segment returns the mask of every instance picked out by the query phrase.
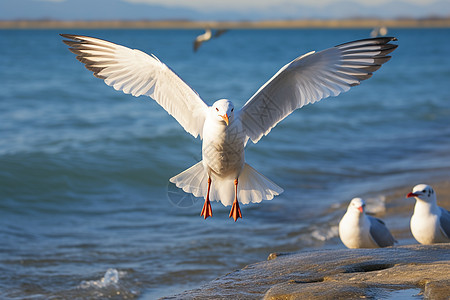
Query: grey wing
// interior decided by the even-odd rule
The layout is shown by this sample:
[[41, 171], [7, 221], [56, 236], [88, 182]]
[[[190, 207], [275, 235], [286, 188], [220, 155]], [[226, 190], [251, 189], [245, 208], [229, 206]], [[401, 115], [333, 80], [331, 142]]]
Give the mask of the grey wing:
[[195, 40], [193, 44], [193, 49], [195, 53], [199, 48], [203, 42], [204, 41]]
[[261, 137], [268, 134], [274, 126], [295, 110], [303, 106], [331, 96], [336, 96], [365, 80], [371, 77], [373, 72], [377, 70], [391, 58], [387, 55], [396, 49], [397, 45], [388, 43], [397, 38], [387, 37], [354, 41], [339, 45], [316, 53], [313, 51], [297, 58], [283, 67], [251, 97], [240, 111], [240, 117], [248, 138], [257, 143]]
[[449, 238], [450, 238], [450, 212], [446, 210], [441, 207], [439, 207], [441, 211], [440, 222], [440, 226], [443, 233]]
[[376, 243], [381, 247], [393, 246], [396, 241], [395, 239], [390, 232], [383, 221], [379, 219], [374, 217], [368, 216], [371, 225], [370, 228], [370, 232], [371, 236]]
[[228, 29], [219, 29], [215, 32], [214, 37], [215, 38], [220, 37], [220, 36], [228, 31]]

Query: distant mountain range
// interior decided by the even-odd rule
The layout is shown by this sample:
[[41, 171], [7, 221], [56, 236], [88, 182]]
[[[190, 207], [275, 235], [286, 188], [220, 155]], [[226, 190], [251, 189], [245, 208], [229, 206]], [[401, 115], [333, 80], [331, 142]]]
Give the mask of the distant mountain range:
[[255, 21], [269, 19], [338, 19], [359, 17], [394, 18], [404, 17], [413, 18], [421, 18], [434, 16], [439, 17], [450, 17], [450, 0], [442, 0], [423, 6], [405, 1], [401, 2], [397, 1], [386, 4], [382, 4], [374, 6], [368, 6], [351, 0], [334, 2], [322, 8], [296, 4], [276, 5], [266, 8], [255, 9], [251, 11], [225, 10], [215, 10], [211, 8], [201, 11], [185, 7], [174, 7], [126, 2], [122, 0], [72, 0], [60, 1], [14, 0], [0, 0], [0, 20], [34, 20], [43, 19], [66, 20], [160, 20], [168, 19], [173, 20], [186, 20], [203, 21], [207, 20], [234, 21], [244, 20]]

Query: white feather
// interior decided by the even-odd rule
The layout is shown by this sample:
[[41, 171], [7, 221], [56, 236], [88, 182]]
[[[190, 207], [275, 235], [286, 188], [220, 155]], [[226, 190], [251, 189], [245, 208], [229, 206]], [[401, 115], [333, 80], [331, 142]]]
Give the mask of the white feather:
[[256, 144], [262, 136], [268, 134], [274, 126], [295, 110], [305, 105], [319, 101], [330, 96], [335, 96], [347, 91], [353, 86], [357, 85], [363, 80], [370, 78], [372, 72], [376, 70], [390, 58], [387, 54], [393, 51], [397, 46], [385, 43], [396, 39], [390, 38], [381, 38], [357, 41], [344, 44], [318, 52], [313, 51], [299, 57], [283, 67], [250, 98], [241, 110], [242, 123], [250, 139]]
[[[352, 42], [336, 46], [320, 52], [310, 52], [295, 59], [283, 67], [251, 97], [241, 110], [235, 112], [232, 103], [225, 99], [216, 101], [210, 108], [202, 101], [198, 94], [155, 56], [96, 38], [74, 35], [61, 35], [69, 40], [64, 41], [81, 62], [98, 77], [117, 90], [135, 96], [146, 95], [152, 98], [180, 123], [183, 128], [195, 137], [199, 136], [203, 139], [202, 150], [202, 161], [169, 180], [185, 191], [199, 197], [206, 197], [209, 177], [211, 178], [210, 199], [220, 201], [225, 205], [231, 205], [234, 198], [235, 180], [238, 180], [238, 198], [241, 203], [258, 203], [264, 200], [269, 200], [283, 192], [281, 188], [245, 163], [244, 148], [249, 138], [255, 143], [264, 135], [268, 134], [275, 125], [296, 109], [330, 96], [336, 96], [371, 76], [372, 72], [376, 70], [390, 58], [387, 54], [393, 51], [397, 46], [388, 43], [396, 38], [377, 38]], [[230, 119], [222, 119], [227, 115]]]
[[412, 193], [406, 197], [414, 197], [416, 201], [413, 214], [410, 221], [411, 232], [417, 241], [422, 244], [445, 243], [450, 242], [450, 213], [437, 205], [437, 199], [436, 194], [432, 188], [433, 187], [423, 184], [419, 184], [414, 187]]
[[[249, 164], [245, 164], [239, 178], [238, 193], [238, 197], [243, 204], [258, 203], [264, 200], [272, 200], [274, 196], [281, 194], [283, 189], [248, 165]], [[208, 176], [201, 161], [190, 168], [171, 178], [170, 181], [187, 193], [192, 193], [194, 196], [206, 198], [207, 190], [207, 182]], [[226, 206], [231, 205], [234, 199], [234, 180], [230, 179], [222, 179], [219, 177], [213, 177], [210, 192], [210, 200], [220, 202]]]
[[207, 109], [207, 105], [203, 102], [196, 92], [191, 88], [155, 56], [151, 56], [141, 51], [132, 49], [106, 41], [86, 36], [62, 35], [65, 37], [70, 38], [74, 41], [64, 41], [71, 47], [71, 51], [78, 55], [78, 59], [84, 63], [88, 69], [92, 70], [97, 77], [104, 79], [105, 83], [115, 89], [134, 96], [146, 95], [152, 98], [177, 120], [184, 129], [195, 137], [201, 136]]

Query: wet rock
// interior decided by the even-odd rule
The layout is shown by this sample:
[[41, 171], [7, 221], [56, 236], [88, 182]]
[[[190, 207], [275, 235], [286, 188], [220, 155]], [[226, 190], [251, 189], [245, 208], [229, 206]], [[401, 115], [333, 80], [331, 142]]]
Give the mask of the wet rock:
[[[424, 294], [426, 299], [445, 300], [443, 299], [448, 300], [450, 297], [450, 279], [446, 280], [437, 281], [435, 280], [426, 283], [425, 285]], [[447, 273], [447, 278], [450, 276], [450, 273]]]
[[435, 245], [414, 245], [374, 249], [355, 249], [319, 250], [289, 254], [272, 254], [269, 261], [253, 264], [212, 281], [199, 289], [188, 291], [165, 299], [271, 299], [353, 299], [386, 297], [393, 293], [399, 293], [403, 291], [411, 296], [421, 294], [428, 299], [448, 299], [450, 294], [450, 244], [437, 244]]
[[290, 253], [286, 253], [282, 252], [282, 253], [275, 252], [271, 253], [270, 253], [267, 259], [268, 261], [271, 260], [275, 259], [281, 256], [287, 255]]

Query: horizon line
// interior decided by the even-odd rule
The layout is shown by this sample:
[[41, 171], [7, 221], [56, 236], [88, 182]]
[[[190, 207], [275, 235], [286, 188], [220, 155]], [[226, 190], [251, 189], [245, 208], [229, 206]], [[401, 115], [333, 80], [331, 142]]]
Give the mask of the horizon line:
[[391, 28], [446, 28], [450, 27], [450, 17], [433, 17], [415, 18], [411, 18], [405, 17], [388, 19], [359, 17], [336, 19], [320, 19], [316, 18], [306, 19], [273, 19], [254, 21], [240, 20], [242, 21], [198, 21], [186, 19], [139, 20], [66, 20], [46, 19], [0, 20], [0, 29], [45, 29], [68, 28], [109, 28], [140, 29], [189, 29], [204, 28], [208, 27], [214, 29], [220, 28], [241, 29], [289, 28], [372, 28], [381, 26], [385, 26]]

